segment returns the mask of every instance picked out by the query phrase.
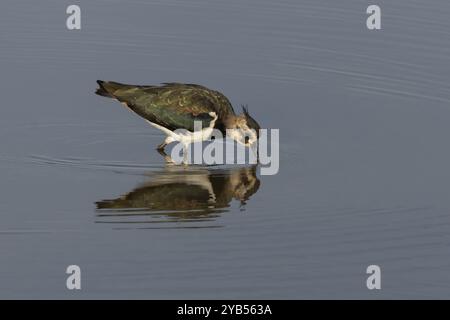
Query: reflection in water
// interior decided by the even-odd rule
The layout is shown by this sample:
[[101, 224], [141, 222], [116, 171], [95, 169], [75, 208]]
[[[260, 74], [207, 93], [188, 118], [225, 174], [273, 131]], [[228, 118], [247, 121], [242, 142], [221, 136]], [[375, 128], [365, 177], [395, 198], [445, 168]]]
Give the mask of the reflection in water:
[[[116, 199], [97, 201], [97, 221], [103, 223], [138, 223], [195, 222], [214, 221], [220, 214], [227, 211], [233, 199], [239, 201], [242, 207], [246, 202], [259, 188], [260, 182], [256, 175], [256, 166], [226, 169], [215, 169], [191, 166], [169, 166], [159, 172], [149, 174], [149, 180], [128, 193]], [[189, 227], [215, 227], [213, 226], [197, 226], [189, 225]]]

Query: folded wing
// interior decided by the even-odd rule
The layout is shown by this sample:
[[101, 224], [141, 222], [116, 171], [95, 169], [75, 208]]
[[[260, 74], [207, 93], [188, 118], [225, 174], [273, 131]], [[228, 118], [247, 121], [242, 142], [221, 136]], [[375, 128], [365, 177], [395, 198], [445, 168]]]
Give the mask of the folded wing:
[[181, 128], [194, 132], [194, 121], [201, 121], [203, 128], [209, 126], [210, 122], [214, 118], [208, 113], [215, 112], [220, 116], [230, 112], [234, 112], [228, 100], [221, 94], [217, 92], [198, 85], [189, 84], [167, 83], [162, 86], [140, 86], [123, 84], [115, 82], [108, 82], [99, 80], [98, 83], [100, 87], [95, 93], [104, 96], [114, 98], [145, 119], [162, 126], [172, 131]]

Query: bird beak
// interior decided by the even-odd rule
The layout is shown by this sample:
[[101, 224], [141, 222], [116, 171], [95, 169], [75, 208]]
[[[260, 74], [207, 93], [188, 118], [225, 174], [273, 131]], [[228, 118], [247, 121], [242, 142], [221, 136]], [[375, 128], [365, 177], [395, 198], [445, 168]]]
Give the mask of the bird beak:
[[253, 153], [256, 158], [257, 162], [259, 162], [259, 154], [258, 141], [253, 142], [250, 146], [249, 146]]

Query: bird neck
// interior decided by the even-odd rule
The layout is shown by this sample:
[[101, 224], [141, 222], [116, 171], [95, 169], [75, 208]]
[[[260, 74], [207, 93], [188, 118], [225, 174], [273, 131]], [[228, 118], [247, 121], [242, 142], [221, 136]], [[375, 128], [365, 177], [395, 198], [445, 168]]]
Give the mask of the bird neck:
[[223, 122], [225, 126], [225, 128], [230, 129], [236, 128], [236, 124], [239, 118], [240, 117], [234, 114], [228, 114], [224, 116]]

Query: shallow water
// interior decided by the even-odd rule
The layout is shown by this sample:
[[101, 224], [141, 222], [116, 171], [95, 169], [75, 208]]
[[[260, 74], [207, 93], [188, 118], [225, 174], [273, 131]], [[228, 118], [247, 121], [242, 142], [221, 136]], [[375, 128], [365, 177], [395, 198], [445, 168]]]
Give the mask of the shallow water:
[[[6, 0], [0, 13], [0, 85], [2, 94], [0, 120], [0, 298], [424, 298], [449, 297], [450, 287], [450, 197], [449, 102], [450, 4], [446, 1], [377, 1], [382, 10], [382, 31], [368, 31], [365, 26], [367, 1], [205, 1], [79, 1], [82, 11], [82, 31], [68, 31], [65, 27], [65, 4], [48, 0], [37, 2]], [[154, 149], [162, 140], [160, 133], [111, 100], [94, 95], [97, 78], [145, 85], [171, 81], [198, 83], [224, 92], [236, 107], [247, 103], [251, 113], [265, 128], [280, 128], [280, 172], [273, 176], [260, 176], [259, 169], [245, 166], [189, 167], [168, 166]], [[65, 288], [67, 265], [78, 264], [82, 271], [82, 290], [70, 291]], [[366, 266], [378, 264], [382, 271], [382, 289], [370, 291], [366, 288]]]

